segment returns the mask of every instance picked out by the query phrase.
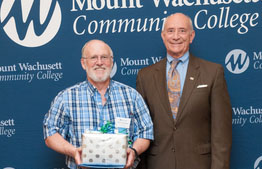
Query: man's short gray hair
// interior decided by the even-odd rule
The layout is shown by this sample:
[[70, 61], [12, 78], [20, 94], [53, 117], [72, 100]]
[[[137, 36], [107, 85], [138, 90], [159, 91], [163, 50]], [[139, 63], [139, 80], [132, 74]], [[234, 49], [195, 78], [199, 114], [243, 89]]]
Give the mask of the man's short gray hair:
[[191, 18], [187, 15], [182, 13], [174, 13], [170, 15], [166, 17], [166, 18], [163, 24], [164, 24], [162, 31], [165, 29], [166, 21], [168, 18], [176, 14], [181, 14], [188, 18], [189, 22], [189, 25], [192, 32], [194, 30], [193, 25]]
[[82, 57], [82, 58], [86, 57], [84, 55], [84, 51], [85, 47], [89, 45], [91, 42], [95, 41], [99, 41], [105, 44], [109, 49], [111, 57], [113, 57], [113, 52], [111, 48], [108, 44], [101, 40], [96, 39], [92, 39], [94, 40], [91, 40], [85, 43], [84, 46], [83, 46], [81, 51]]

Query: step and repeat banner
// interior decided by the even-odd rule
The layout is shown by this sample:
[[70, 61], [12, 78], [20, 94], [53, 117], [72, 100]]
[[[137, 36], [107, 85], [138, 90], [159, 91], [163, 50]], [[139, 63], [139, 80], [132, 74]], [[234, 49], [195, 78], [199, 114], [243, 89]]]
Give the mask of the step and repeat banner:
[[262, 47], [261, 43], [262, 33], [262, 0], [256, 0], [0, 0], [0, 151], [0, 169], [66, 169], [64, 156], [53, 151], [45, 146], [42, 129], [42, 122], [45, 114], [49, 109], [51, 102], [58, 92], [78, 82], [85, 80], [86, 76], [80, 65], [81, 49], [85, 42], [92, 39], [101, 39], [110, 45], [114, 52], [114, 66], [112, 75], [115, 80], [125, 83], [135, 88], [135, 81], [139, 69], [155, 63], [166, 56], [166, 52], [160, 35], [166, 16], [176, 12], [183, 12], [191, 17], [196, 32], [196, 36], [190, 50], [194, 55], [223, 65], [232, 103], [233, 119], [233, 142], [231, 164], [231, 169], [262, 169], [262, 89]]

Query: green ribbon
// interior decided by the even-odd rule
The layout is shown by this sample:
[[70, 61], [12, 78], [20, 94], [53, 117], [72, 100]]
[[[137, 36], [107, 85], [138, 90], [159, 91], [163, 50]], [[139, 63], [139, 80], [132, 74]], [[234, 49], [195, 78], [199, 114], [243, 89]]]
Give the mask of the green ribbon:
[[100, 130], [100, 132], [105, 133], [109, 133], [107, 132], [113, 131], [113, 125], [110, 121], [106, 121], [108, 122], [102, 126]]
[[[114, 132], [113, 129], [114, 131], [114, 126], [113, 125], [110, 121], [106, 121], [108, 122], [102, 126], [100, 130], [100, 133], [101, 131], [104, 135], [104, 133], [113, 132]], [[123, 129], [119, 131], [119, 133], [126, 134], [127, 134], [126, 129]], [[132, 142], [130, 138], [128, 138], [128, 145], [131, 146], [133, 142]]]

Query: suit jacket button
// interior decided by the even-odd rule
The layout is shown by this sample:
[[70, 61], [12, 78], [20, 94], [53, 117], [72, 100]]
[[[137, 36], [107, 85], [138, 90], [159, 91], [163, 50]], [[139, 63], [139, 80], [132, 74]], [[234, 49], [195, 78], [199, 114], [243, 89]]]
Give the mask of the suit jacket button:
[[175, 148], [170, 149], [174, 152], [175, 152]]
[[178, 129], [176, 128], [175, 126], [173, 129], [174, 131]]

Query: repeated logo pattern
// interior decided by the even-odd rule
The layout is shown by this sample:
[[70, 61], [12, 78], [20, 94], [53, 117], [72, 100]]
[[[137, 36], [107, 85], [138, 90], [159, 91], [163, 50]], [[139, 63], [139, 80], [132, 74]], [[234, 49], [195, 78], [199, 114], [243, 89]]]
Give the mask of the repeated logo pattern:
[[254, 169], [262, 169], [262, 156], [258, 157], [254, 164]]
[[56, 0], [37, 0], [39, 1], [31, 0], [3, 0], [0, 10], [0, 22], [4, 25], [3, 29], [6, 34], [11, 40], [20, 45], [26, 47], [38, 47], [46, 44], [53, 39], [59, 30], [61, 23], [62, 18], [61, 11], [59, 4]]
[[250, 60], [245, 51], [244, 51], [240, 49], [235, 49], [231, 51], [227, 54], [227, 55], [225, 59], [226, 68], [232, 73], [236, 74], [240, 74], [246, 71], [249, 65]]

